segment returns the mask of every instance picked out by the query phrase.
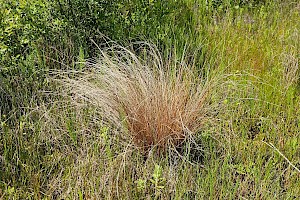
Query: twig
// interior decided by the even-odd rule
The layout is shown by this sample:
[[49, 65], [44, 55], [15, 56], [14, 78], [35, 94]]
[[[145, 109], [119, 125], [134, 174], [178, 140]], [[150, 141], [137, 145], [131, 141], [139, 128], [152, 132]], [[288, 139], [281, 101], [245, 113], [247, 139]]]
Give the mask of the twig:
[[286, 156], [284, 156], [272, 143], [268, 143], [264, 141], [261, 141], [278, 152], [290, 165], [291, 166], [297, 171], [300, 173], [299, 167], [298, 169]]

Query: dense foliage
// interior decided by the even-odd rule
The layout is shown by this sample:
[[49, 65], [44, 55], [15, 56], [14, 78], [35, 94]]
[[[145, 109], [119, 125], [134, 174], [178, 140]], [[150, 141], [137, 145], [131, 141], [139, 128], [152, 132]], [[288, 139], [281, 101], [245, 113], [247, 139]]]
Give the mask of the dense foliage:
[[[75, 0], [71, 1], [49, 1], [45, 0], [33, 1], [12, 1], [2, 0], [1, 7], [1, 39], [0, 43], [1, 47], [1, 67], [0, 75], [2, 83], [0, 97], [2, 103], [1, 108], [2, 113], [5, 114], [12, 110], [19, 110], [29, 105], [31, 97], [37, 95], [37, 91], [41, 89], [45, 86], [44, 82], [49, 69], [60, 69], [77, 61], [79, 55], [79, 58], [96, 56], [97, 48], [95, 44], [100, 45], [111, 39], [125, 44], [131, 41], [137, 41], [148, 40], [162, 46], [169, 46], [176, 42], [183, 46], [187, 38], [182, 39], [176, 38], [174, 33], [180, 31], [185, 34], [192, 32], [193, 22], [193, 13], [190, 7], [183, 1], [178, 2], [174, 1], [114, 1], [79, 1]], [[191, 40], [194, 34], [188, 34]], [[24, 94], [24, 90], [27, 90], [28, 94]]]

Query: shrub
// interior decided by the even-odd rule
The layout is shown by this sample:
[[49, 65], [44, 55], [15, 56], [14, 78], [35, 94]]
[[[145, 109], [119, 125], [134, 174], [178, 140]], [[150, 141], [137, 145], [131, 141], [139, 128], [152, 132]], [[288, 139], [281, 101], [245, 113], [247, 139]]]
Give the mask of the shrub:
[[[183, 46], [185, 45], [187, 38], [191, 40], [194, 38], [196, 32], [195, 25], [195, 21], [197, 21], [198, 17], [193, 9], [193, 5], [189, 5], [187, 1], [141, 0], [134, 0], [130, 1], [122, 0], [109, 1], [105, 0], [89, 0], [85, 1], [75, 0], [61, 0], [52, 2], [53, 16], [64, 21], [68, 26], [68, 35], [78, 43], [85, 46], [90, 56], [94, 56], [95, 47], [91, 39], [98, 44], [105, 42], [102, 34], [114, 41], [116, 41], [125, 45], [133, 41], [150, 41], [162, 48], [166, 46], [172, 45], [176, 42]], [[181, 33], [184, 33], [184, 37], [181, 37]]]
[[32, 1], [14, 1], [0, 0], [0, 7], [1, 10], [0, 15], [0, 71], [0, 114], [6, 114], [15, 112], [19, 115], [22, 115], [25, 107], [29, 106], [32, 99], [43, 85], [44, 75], [41, 68], [43, 66], [37, 64], [38, 58], [38, 54], [34, 46], [37, 40], [45, 34], [48, 34], [47, 24], [48, 14], [46, 9], [47, 5], [44, 0]]
[[165, 148], [169, 140], [174, 144], [179, 144], [190, 132], [194, 133], [198, 131], [207, 119], [209, 94], [212, 87], [211, 81], [205, 81], [197, 75], [195, 68], [192, 63], [178, 62], [169, 60], [164, 62], [155, 48], [148, 45], [139, 52], [144, 52], [143, 56], [139, 57], [130, 50], [120, 47], [114, 47], [101, 51], [101, 57], [94, 62], [89, 61], [88, 65], [91, 66], [89, 72], [79, 73], [77, 78], [70, 78], [64, 77], [63, 82], [67, 87], [75, 99], [84, 100], [98, 106], [105, 121], [119, 129], [123, 133], [128, 132], [136, 145], [146, 150], [155, 145]]

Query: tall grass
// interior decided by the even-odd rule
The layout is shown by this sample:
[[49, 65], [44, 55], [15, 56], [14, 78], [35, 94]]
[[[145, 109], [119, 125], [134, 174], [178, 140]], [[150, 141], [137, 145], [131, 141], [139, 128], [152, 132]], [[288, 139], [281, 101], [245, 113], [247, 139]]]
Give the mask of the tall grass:
[[114, 46], [105, 50], [101, 50], [100, 57], [93, 61], [88, 61], [89, 70], [78, 77], [74, 78], [65, 78], [64, 83], [69, 89], [71, 94], [75, 96], [76, 100], [85, 100], [97, 106], [101, 110], [103, 118], [108, 122], [108, 125], [117, 127], [124, 134], [128, 132], [137, 146], [147, 149], [154, 146], [165, 148], [168, 142], [178, 144], [185, 139], [190, 132], [194, 133], [199, 131], [203, 124], [207, 123], [210, 105], [208, 105], [210, 94], [216, 83], [211, 78], [201, 77], [194, 64], [186, 62], [185, 57], [178, 61], [173, 58], [164, 61], [156, 48], [150, 45], [144, 44], [140, 44], [140, 56], [128, 49], [118, 46]]

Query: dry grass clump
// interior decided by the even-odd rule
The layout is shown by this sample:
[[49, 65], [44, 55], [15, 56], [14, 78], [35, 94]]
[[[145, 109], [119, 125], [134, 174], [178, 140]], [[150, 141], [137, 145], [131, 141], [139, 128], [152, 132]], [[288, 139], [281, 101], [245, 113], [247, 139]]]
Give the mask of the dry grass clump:
[[211, 82], [200, 77], [193, 65], [188, 65], [183, 59], [179, 62], [174, 59], [164, 62], [155, 48], [149, 45], [141, 45], [139, 56], [127, 49], [119, 46], [115, 46], [101, 51], [100, 57], [96, 60], [87, 62], [88, 72], [81, 72], [77, 78], [65, 78], [64, 82], [68, 87], [72, 93], [75, 99], [84, 99], [98, 107], [104, 120], [110, 125], [117, 127], [120, 133], [127, 133], [138, 147], [142, 147], [145, 150], [154, 145], [164, 148], [168, 142], [177, 145], [186, 138], [187, 134], [197, 132], [205, 122], [207, 113], [209, 92], [211, 87]]

